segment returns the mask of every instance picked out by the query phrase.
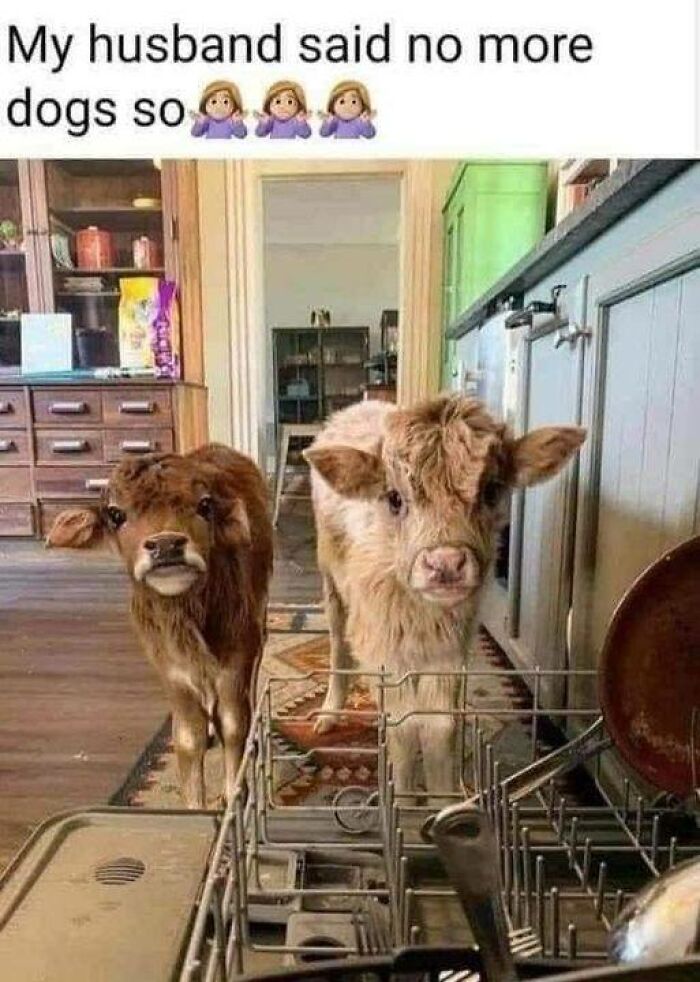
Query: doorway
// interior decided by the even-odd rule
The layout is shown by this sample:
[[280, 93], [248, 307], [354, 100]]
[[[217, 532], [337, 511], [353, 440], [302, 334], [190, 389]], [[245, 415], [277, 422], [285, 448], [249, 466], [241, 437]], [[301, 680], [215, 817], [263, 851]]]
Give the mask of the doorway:
[[[265, 337], [265, 459], [268, 473], [274, 472], [283, 426], [320, 423], [334, 412], [366, 397], [395, 400], [399, 336], [401, 181], [400, 175], [269, 177], [262, 178], [263, 230], [263, 282]], [[294, 464], [304, 439], [294, 439], [289, 462]]]

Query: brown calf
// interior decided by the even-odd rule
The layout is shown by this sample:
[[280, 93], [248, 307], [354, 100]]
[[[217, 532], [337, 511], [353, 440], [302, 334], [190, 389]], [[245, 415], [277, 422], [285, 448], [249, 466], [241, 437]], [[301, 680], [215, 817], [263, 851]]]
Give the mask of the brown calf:
[[49, 546], [86, 547], [107, 536], [115, 542], [132, 580], [131, 613], [145, 653], [158, 672], [170, 700], [182, 795], [189, 808], [205, 806], [203, 766], [209, 720], [213, 721], [224, 748], [226, 797], [231, 795], [249, 725], [256, 673], [263, 646], [268, 583], [272, 568], [272, 535], [264, 479], [251, 459], [222, 446], [210, 445], [185, 455], [170, 454], [146, 456], [122, 462], [114, 470], [101, 506], [67, 511], [58, 516], [46, 540]]

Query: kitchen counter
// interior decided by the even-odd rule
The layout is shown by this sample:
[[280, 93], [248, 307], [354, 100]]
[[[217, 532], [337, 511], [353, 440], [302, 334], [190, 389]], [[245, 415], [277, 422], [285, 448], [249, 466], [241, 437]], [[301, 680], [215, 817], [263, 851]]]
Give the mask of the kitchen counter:
[[677, 175], [692, 164], [692, 160], [631, 160], [622, 162], [611, 175], [593, 190], [585, 202], [550, 231], [542, 240], [466, 310], [447, 331], [447, 338], [458, 339], [495, 312], [499, 302], [512, 295], [522, 294], [583, 249], [594, 239]]

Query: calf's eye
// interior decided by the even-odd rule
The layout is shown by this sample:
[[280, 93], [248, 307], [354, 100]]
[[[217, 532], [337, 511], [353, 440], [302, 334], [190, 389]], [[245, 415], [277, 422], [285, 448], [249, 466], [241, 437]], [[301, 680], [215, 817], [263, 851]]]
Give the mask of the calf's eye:
[[107, 516], [108, 522], [111, 528], [116, 531], [126, 522], [126, 514], [121, 508], [112, 505], [107, 507]]
[[387, 493], [386, 499], [390, 510], [394, 515], [398, 515], [401, 511], [403, 504], [403, 500], [399, 492], [395, 490], [392, 490]]
[[197, 507], [197, 514], [208, 521], [213, 517], [214, 508], [213, 503], [213, 499], [208, 495], [204, 495], [199, 501]]

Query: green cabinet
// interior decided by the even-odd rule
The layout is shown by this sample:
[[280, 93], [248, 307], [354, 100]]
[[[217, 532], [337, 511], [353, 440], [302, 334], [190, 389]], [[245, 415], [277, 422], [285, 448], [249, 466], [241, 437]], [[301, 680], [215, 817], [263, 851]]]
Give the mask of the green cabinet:
[[[544, 235], [547, 194], [547, 164], [543, 162], [505, 162], [470, 162], [459, 165], [447, 196], [444, 208], [443, 279], [443, 319], [445, 330], [453, 325], [464, 311]], [[454, 369], [454, 343], [445, 341], [443, 385], [449, 386]]]

